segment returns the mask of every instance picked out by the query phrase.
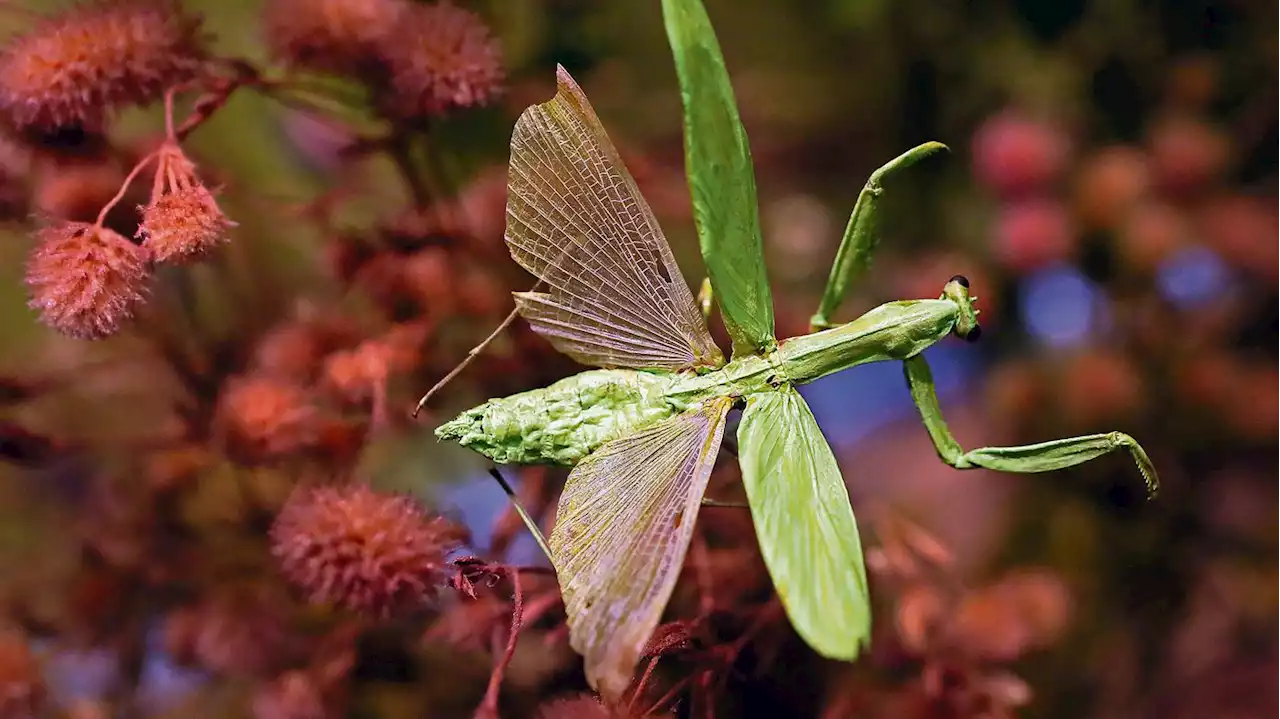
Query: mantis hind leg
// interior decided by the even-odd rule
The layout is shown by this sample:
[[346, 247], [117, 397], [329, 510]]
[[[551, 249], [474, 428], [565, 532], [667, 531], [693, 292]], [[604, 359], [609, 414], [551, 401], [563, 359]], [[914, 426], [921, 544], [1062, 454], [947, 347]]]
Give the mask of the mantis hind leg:
[[905, 374], [912, 396], [927, 430], [941, 458], [948, 464], [959, 469], [983, 468], [1014, 473], [1031, 473], [1057, 470], [1077, 465], [1117, 450], [1127, 450], [1145, 479], [1149, 493], [1153, 496], [1158, 490], [1159, 482], [1154, 466], [1141, 446], [1127, 434], [1114, 432], [1061, 439], [1029, 445], [1002, 447], [987, 447], [965, 451], [951, 433], [943, 419], [930, 369], [922, 355], [904, 361]]
[[873, 172], [858, 197], [848, 223], [829, 276], [818, 310], [811, 319], [811, 332], [833, 327], [830, 317], [835, 313], [853, 285], [866, 271], [879, 239], [878, 216], [879, 198], [883, 191], [882, 184], [894, 173], [949, 148], [940, 143], [929, 142], [909, 150]]
[[538, 524], [521, 504], [515, 491], [497, 467], [493, 466], [488, 471], [491, 477], [495, 479], [506, 494], [513, 508], [533, 537], [539, 548], [554, 567], [554, 561], [549, 545]]

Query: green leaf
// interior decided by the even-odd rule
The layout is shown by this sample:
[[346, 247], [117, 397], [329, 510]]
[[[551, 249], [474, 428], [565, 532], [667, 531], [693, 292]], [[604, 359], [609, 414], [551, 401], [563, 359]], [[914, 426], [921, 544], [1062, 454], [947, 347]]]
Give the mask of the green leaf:
[[801, 637], [822, 656], [843, 660], [854, 660], [870, 634], [870, 602], [860, 539], [846, 489], [833, 454], [802, 396], [789, 386], [781, 391], [749, 395], [739, 430], [739, 455], [745, 486], [762, 554], [790, 620]]
[[681, 88], [684, 111], [686, 166], [702, 253], [727, 328], [732, 339], [734, 355], [765, 353], [776, 346], [771, 295], [765, 269], [754, 175], [747, 135], [740, 120], [733, 91], [713, 28], [700, 0], [663, 0], [664, 18]]

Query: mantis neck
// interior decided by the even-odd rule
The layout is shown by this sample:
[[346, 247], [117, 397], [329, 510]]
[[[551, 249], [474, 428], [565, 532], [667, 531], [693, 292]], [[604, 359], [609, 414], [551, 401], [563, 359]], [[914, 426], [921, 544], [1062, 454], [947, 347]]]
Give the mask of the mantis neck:
[[688, 376], [676, 380], [664, 394], [681, 404], [698, 402], [705, 398], [724, 396], [739, 397], [759, 392], [774, 391], [787, 384], [802, 384], [860, 364], [886, 360], [902, 360], [914, 356], [952, 332], [958, 317], [958, 304], [947, 299], [890, 302], [875, 308], [852, 322], [827, 330], [781, 341], [777, 349], [765, 356], [755, 355], [736, 358], [720, 370], [700, 376]]
[[886, 360], [904, 360], [917, 354], [953, 332], [959, 311], [958, 304], [948, 299], [899, 301], [887, 303], [873, 309], [852, 322], [827, 330], [789, 339], [780, 344], [778, 351], [784, 373], [794, 384], [802, 384], [860, 364]]

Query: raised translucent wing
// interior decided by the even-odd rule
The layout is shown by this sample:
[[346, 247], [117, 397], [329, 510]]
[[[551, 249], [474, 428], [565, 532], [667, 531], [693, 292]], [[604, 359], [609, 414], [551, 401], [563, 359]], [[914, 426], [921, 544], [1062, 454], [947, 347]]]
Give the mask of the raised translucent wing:
[[596, 366], [678, 370], [696, 366], [720, 366], [724, 359], [711, 337], [656, 220], [608, 138], [584, 94], [562, 66], [557, 70], [558, 92], [551, 101], [528, 108], [516, 123], [511, 142], [506, 239], [513, 258], [549, 286], [547, 293], [517, 293], [518, 310], [539, 333], [547, 337], [557, 349], [583, 363]]
[[732, 343], [734, 356], [767, 352], [775, 345], [772, 301], [764, 263], [755, 181], [749, 146], [716, 36], [700, 0], [663, 0], [664, 19], [680, 83], [684, 108], [686, 165], [702, 253]]
[[570, 474], [561, 498], [550, 544], [564, 600], [573, 648], [584, 656], [587, 679], [606, 698], [618, 698], [627, 688], [643, 649], [658, 622], [678, 578], [705, 489], [718, 451], [731, 399], [723, 398], [709, 401], [665, 422], [606, 444], [580, 462]]
[[848, 494], [832, 452], [803, 398], [792, 388], [781, 391], [749, 395], [739, 428], [739, 462], [762, 554], [790, 620], [802, 638], [822, 655], [843, 660], [853, 659], [870, 636], [870, 605], [861, 545]]

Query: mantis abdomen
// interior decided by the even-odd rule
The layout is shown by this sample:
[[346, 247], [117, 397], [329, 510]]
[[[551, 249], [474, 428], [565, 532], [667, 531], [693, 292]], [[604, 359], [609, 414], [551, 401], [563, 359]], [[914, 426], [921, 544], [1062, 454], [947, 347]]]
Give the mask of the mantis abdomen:
[[559, 381], [547, 387], [492, 400], [464, 412], [435, 430], [437, 437], [455, 441], [480, 453], [499, 464], [549, 464], [572, 466], [605, 442], [631, 433], [671, 417], [678, 409], [663, 397], [673, 375], [664, 373], [617, 369], [586, 371]]

